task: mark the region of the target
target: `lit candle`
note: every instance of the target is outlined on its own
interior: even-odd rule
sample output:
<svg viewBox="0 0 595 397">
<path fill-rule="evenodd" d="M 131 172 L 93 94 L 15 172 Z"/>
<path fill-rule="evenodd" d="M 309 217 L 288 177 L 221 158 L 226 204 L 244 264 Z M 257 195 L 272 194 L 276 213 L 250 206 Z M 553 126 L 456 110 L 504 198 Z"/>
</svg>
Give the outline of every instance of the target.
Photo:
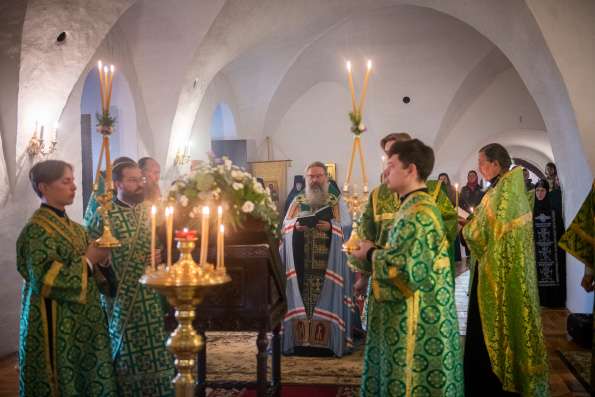
<svg viewBox="0 0 595 397">
<path fill-rule="evenodd" d="M 217 239 L 217 254 L 216 252 L 217 257 L 216 264 L 218 268 L 221 264 L 223 252 L 222 251 L 222 241 L 220 241 L 222 238 L 221 233 L 221 229 L 223 225 L 222 218 L 223 213 L 223 209 L 222 206 L 218 206 L 217 211 L 217 232 L 218 230 Z"/>
<path fill-rule="evenodd" d="M 114 75 L 115 69 L 114 65 L 110 65 L 110 72 L 108 81 L 108 85 L 107 104 L 107 111 L 109 112 L 110 103 L 111 103 L 112 88 Z"/>
<path fill-rule="evenodd" d="M 367 90 L 369 78 L 372 67 L 372 61 L 368 59 L 367 63 L 367 67 L 366 74 L 364 80 L 362 95 L 360 102 L 359 112 L 361 116 L 363 111 Z"/>
<path fill-rule="evenodd" d="M 156 245 L 156 217 L 157 209 L 155 205 L 151 206 L 151 252 L 151 266 L 154 270 L 158 269 L 156 267 L 155 255 Z"/>
<path fill-rule="evenodd" d="M 208 206 L 204 206 L 202 210 L 201 234 L 201 241 L 200 260 L 200 264 L 203 265 L 207 263 L 208 238 L 209 220 L 210 210 Z"/>
<path fill-rule="evenodd" d="M 224 232 L 225 228 L 223 224 L 221 224 L 220 226 L 219 224 L 218 243 L 217 241 L 218 249 L 218 256 L 217 269 L 221 269 L 221 270 L 225 271 L 224 254 Z"/>
<path fill-rule="evenodd" d="M 457 183 L 455 183 L 455 209 L 458 210 L 459 202 L 459 194 L 458 190 L 459 184 Z"/>
<path fill-rule="evenodd" d="M 172 252 L 173 246 L 172 248 L 173 230 L 173 214 L 174 210 L 172 206 L 168 206 L 165 210 L 166 222 L 166 228 L 167 250 L 167 263 L 168 269 L 172 264 Z"/>
<path fill-rule="evenodd" d="M 351 62 L 347 60 L 347 64 L 346 64 L 348 72 L 348 78 L 351 97 L 352 103 L 352 110 L 354 114 L 356 111 L 356 103 L 354 86 L 353 81 L 352 71 Z"/>
<path fill-rule="evenodd" d="M 99 60 L 98 63 L 98 69 L 100 81 L 100 90 L 102 107 L 102 111 L 105 111 L 106 106 L 105 105 L 106 96 L 105 89 L 105 84 L 104 77 L 102 72 L 103 68 L 101 60 Z"/>
<path fill-rule="evenodd" d="M 45 126 L 41 125 L 40 134 L 40 141 L 43 142 L 44 131 L 44 127 Z"/>
</svg>

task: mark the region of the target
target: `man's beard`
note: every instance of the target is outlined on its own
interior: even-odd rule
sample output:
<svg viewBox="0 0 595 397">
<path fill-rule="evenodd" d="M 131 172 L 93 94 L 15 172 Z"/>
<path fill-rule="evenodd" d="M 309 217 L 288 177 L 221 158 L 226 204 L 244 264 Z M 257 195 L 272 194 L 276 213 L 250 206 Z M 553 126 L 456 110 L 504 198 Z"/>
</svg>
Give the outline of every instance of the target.
<svg viewBox="0 0 595 397">
<path fill-rule="evenodd" d="M 143 202 L 144 200 L 144 191 L 141 187 L 141 189 L 134 192 L 125 192 L 127 191 L 122 192 L 122 198 L 126 203 L 133 204 L 138 204 Z"/>
<path fill-rule="evenodd" d="M 315 209 L 319 208 L 326 204 L 328 199 L 328 193 L 329 183 L 327 182 L 323 184 L 314 182 L 311 184 L 306 184 L 305 190 L 305 194 L 306 200 L 309 205 Z"/>
</svg>

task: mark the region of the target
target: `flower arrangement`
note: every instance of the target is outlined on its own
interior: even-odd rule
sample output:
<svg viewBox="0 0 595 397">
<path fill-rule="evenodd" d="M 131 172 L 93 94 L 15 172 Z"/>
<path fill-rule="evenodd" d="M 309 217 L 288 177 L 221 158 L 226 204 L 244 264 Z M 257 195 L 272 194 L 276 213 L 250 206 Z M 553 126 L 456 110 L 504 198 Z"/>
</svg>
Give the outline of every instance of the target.
<svg viewBox="0 0 595 397">
<path fill-rule="evenodd" d="M 176 181 L 168 193 L 169 200 L 177 202 L 179 209 L 176 211 L 188 220 L 188 227 L 199 227 L 200 221 L 201 207 L 205 205 L 222 206 L 225 222 L 231 225 L 236 230 L 243 225 L 249 216 L 264 222 L 268 230 L 275 236 L 279 236 L 279 214 L 273 202 L 268 188 L 264 189 L 258 180 L 249 173 L 234 164 L 226 156 L 219 159 L 210 156 L 209 161 L 201 161 L 191 173 Z"/>
</svg>

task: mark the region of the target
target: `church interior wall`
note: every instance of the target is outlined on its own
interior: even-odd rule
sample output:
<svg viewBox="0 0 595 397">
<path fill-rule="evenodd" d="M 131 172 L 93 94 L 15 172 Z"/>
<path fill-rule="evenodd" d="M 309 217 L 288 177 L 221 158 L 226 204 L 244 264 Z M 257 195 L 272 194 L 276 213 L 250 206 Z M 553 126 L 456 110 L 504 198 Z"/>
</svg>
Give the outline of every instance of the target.
<svg viewBox="0 0 595 397">
<path fill-rule="evenodd" d="M 294 159 L 289 175 L 301 173 L 308 159 L 336 153 L 339 177 L 344 176 L 350 143 L 349 126 L 346 114 L 350 103 L 343 66 L 347 56 L 357 61 L 395 50 L 393 59 L 376 56 L 365 117 L 369 129 L 365 145 L 370 181 L 376 181 L 381 166 L 377 140 L 396 126 L 433 143 L 455 95 L 469 73 L 497 47 L 513 66 L 499 75 L 479 97 L 460 107 L 461 114 L 440 146 L 438 155 L 448 159 L 444 168 L 458 174 L 452 157 L 456 136 L 474 141 L 480 129 L 486 138 L 502 139 L 513 150 L 548 141 L 565 189 L 566 222 L 570 222 L 589 188 L 595 167 L 595 113 L 591 112 L 595 97 L 591 75 L 595 68 L 593 2 L 576 0 L 570 8 L 554 0 L 528 0 L 524 2 L 407 0 L 368 2 L 341 0 L 324 2 L 258 1 L 205 1 L 181 0 L 171 7 L 158 0 L 105 0 L 101 2 L 44 0 L 17 0 L 0 4 L 0 129 L 3 161 L 0 165 L 0 181 L 8 181 L 0 192 L 0 263 L 5 270 L 0 281 L 0 298 L 6 306 L 0 314 L 0 356 L 17 349 L 20 277 L 15 269 L 14 245 L 19 230 L 38 203 L 29 186 L 27 174 L 33 162 L 24 154 L 37 118 L 49 126 L 60 120 L 58 149 L 54 157 L 67 159 L 80 171 L 80 102 L 85 78 L 98 58 L 110 59 L 126 77 L 135 110 L 136 132 L 120 131 L 127 139 L 137 135 L 137 155 L 154 155 L 164 164 L 166 176 L 177 147 L 192 135 L 194 157 L 200 157 L 209 144 L 209 127 L 216 104 L 224 100 L 235 116 L 238 136 L 248 139 L 250 160 L 262 159 L 264 137 L 272 135 L 276 156 Z M 398 31 L 401 25 L 422 40 L 424 21 L 435 20 L 444 37 L 451 33 L 447 26 L 462 34 L 459 46 L 440 62 L 432 61 L 442 48 L 422 48 L 423 43 L 405 39 L 409 31 Z M 583 267 L 571 258 L 568 263 L 568 306 L 571 311 L 590 311 L 593 298 L 577 288 Z M 424 69 L 434 78 L 440 74 L 452 84 L 438 84 L 420 74 L 417 78 L 403 78 L 403 71 L 418 68 L 426 55 Z M 550 154 L 544 148 L 524 154 L 539 162 Z M 70 213 L 78 221 L 82 214 L 82 199 L 78 197 Z M 404 91 L 414 99 L 410 107 L 400 102 Z M 56 37 L 62 30 L 68 34 L 64 44 L 56 45 Z M 356 15 L 368 24 L 345 24 Z M 519 113 L 515 106 L 524 110 L 522 126 L 517 122 Z M 373 30 L 392 23 L 394 30 Z M 410 15 L 414 26 L 399 18 Z M 504 122 L 495 119 L 494 106 Z M 516 132 L 525 142 L 511 138 Z M 358 43 L 358 29 L 363 32 Z"/>
</svg>

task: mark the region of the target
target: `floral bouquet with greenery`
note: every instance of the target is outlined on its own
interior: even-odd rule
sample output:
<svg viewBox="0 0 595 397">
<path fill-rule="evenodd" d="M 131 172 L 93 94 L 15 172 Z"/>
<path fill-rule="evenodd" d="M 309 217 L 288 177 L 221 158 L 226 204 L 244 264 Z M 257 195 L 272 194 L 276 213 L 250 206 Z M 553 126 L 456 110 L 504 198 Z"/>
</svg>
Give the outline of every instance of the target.
<svg viewBox="0 0 595 397">
<path fill-rule="evenodd" d="M 210 206 L 212 210 L 220 205 L 223 209 L 224 222 L 236 230 L 243 225 L 250 216 L 265 223 L 268 230 L 275 236 L 279 236 L 279 213 L 271 198 L 269 189 L 264 187 L 249 173 L 234 164 L 226 156 L 219 159 L 211 157 L 208 161 L 201 161 L 191 172 L 174 183 L 168 194 L 169 200 L 177 203 L 177 213 L 188 220 L 188 227 L 200 229 L 202 207 L 206 205 Z"/>
</svg>

